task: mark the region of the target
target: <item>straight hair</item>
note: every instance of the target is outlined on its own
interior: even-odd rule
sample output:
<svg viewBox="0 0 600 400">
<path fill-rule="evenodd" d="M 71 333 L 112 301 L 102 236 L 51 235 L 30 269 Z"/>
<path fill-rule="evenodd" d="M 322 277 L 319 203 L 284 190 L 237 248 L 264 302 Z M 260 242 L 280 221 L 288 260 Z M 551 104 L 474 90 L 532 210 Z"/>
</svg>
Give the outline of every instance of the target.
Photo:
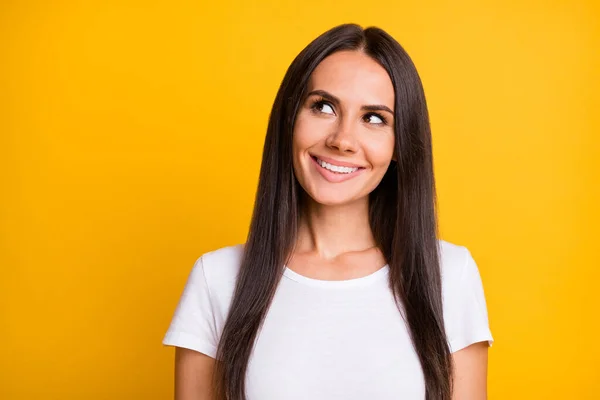
<svg viewBox="0 0 600 400">
<path fill-rule="evenodd" d="M 302 205 L 301 200 L 303 192 L 294 174 L 292 162 L 292 137 L 296 115 L 305 95 L 310 76 L 319 63 L 337 51 L 362 51 L 385 68 L 393 84 L 395 95 L 394 128 L 396 161 L 392 161 L 381 182 L 369 195 L 369 220 L 374 237 L 390 268 L 389 287 L 396 300 L 398 310 L 408 325 L 412 342 L 419 359 L 425 382 L 426 400 L 450 400 L 452 392 L 452 360 L 444 325 L 435 190 L 429 117 L 422 83 L 413 62 L 399 43 L 382 29 L 375 27 L 364 28 L 355 24 L 343 24 L 324 32 L 300 52 L 288 68 L 272 106 L 264 145 L 257 192 L 251 223 L 229 312 L 218 345 L 213 381 L 216 400 L 245 400 L 245 378 L 249 360 L 257 335 L 266 315 L 286 265 L 293 252 Z"/>
</svg>

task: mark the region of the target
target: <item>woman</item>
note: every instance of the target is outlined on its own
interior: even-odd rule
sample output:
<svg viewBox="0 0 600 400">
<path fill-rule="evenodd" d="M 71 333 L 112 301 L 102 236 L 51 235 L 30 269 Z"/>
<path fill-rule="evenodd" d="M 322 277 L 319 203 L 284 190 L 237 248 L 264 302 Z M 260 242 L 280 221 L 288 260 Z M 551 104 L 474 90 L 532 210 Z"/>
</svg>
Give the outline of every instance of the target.
<svg viewBox="0 0 600 400">
<path fill-rule="evenodd" d="M 482 285 L 476 264 L 467 248 L 438 239 L 430 127 L 423 88 L 414 65 L 402 47 L 383 30 L 346 24 L 325 32 L 306 47 L 291 64 L 280 87 L 272 109 L 265 142 L 255 207 L 246 244 L 226 247 L 202 255 L 194 265 L 163 344 L 176 346 L 175 398 L 179 399 L 298 400 L 482 399 L 486 398 L 487 350 L 492 343 Z"/>
</svg>

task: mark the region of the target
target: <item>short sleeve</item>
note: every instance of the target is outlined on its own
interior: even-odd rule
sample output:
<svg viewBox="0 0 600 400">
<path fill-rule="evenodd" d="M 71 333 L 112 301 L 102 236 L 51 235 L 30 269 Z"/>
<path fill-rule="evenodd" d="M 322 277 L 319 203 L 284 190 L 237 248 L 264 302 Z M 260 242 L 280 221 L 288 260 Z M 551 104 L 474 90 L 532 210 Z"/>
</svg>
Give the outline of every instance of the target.
<svg viewBox="0 0 600 400">
<path fill-rule="evenodd" d="M 451 352 L 455 352 L 474 343 L 487 341 L 490 347 L 494 342 L 489 325 L 487 307 L 481 277 L 476 263 L 468 249 L 464 248 L 462 267 L 456 275 L 450 274 L 445 283 L 447 286 L 444 290 L 444 310 L 446 329 Z"/>
<path fill-rule="evenodd" d="M 216 327 L 212 305 L 203 265 L 203 257 L 200 257 L 195 263 L 190 273 L 171 322 L 162 343 L 166 345 L 186 348 L 194 350 L 215 358 L 217 346 Z"/>
</svg>

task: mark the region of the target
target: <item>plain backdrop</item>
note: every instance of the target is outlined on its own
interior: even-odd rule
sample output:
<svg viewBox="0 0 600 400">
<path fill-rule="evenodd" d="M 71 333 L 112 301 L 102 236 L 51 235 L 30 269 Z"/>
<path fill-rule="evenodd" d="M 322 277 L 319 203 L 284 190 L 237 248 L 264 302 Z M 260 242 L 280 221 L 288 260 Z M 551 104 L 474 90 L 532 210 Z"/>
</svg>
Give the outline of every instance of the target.
<svg viewBox="0 0 600 400">
<path fill-rule="evenodd" d="M 470 0 L 292 1 L 22 1 L 0 3 L 0 398 L 5 400 L 46 399 L 171 399 L 174 351 L 160 345 L 193 262 L 204 252 L 245 241 L 257 182 L 262 149 L 270 107 L 287 67 L 300 50 L 323 31 L 344 22 L 381 26 L 396 38 L 413 58 L 423 81 L 431 115 L 442 239 L 470 248 L 482 275 L 495 345 L 490 349 L 489 399 L 593 399 L 600 390 L 598 327 L 600 263 L 598 254 L 600 143 L 599 136 L 600 6 L 597 1 Z"/>
</svg>

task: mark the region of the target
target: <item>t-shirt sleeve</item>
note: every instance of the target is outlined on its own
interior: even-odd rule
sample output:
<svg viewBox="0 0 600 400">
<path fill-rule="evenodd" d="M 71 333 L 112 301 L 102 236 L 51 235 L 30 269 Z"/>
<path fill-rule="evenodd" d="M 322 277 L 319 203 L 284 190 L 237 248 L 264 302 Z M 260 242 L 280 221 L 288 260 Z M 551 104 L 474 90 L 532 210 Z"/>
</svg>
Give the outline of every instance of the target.
<svg viewBox="0 0 600 400">
<path fill-rule="evenodd" d="M 494 340 L 489 326 L 488 315 L 482 280 L 476 263 L 468 249 L 464 248 L 464 259 L 462 266 L 454 277 L 449 278 L 448 286 L 444 291 L 444 308 L 446 328 L 451 352 L 455 352 L 474 343 L 485 341 L 491 346 Z"/>
<path fill-rule="evenodd" d="M 211 299 L 203 264 L 203 257 L 200 257 L 195 263 L 189 275 L 173 317 L 162 343 L 166 345 L 186 348 L 194 350 L 215 358 L 217 349 L 216 326 Z"/>
</svg>

